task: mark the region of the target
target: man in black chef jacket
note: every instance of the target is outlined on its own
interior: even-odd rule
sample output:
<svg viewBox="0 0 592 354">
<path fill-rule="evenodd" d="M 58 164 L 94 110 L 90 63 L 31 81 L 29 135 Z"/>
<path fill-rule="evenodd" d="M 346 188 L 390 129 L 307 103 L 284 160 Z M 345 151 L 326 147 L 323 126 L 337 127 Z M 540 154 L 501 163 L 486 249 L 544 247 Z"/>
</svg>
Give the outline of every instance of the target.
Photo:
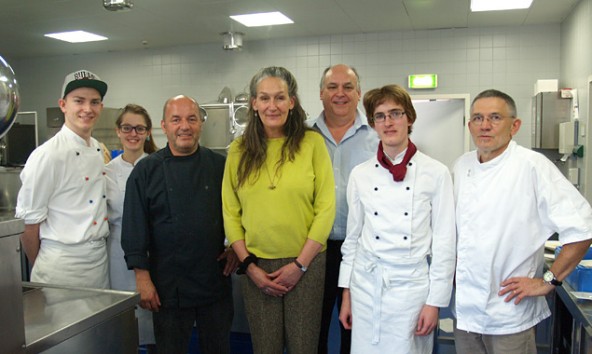
<svg viewBox="0 0 592 354">
<path fill-rule="evenodd" d="M 131 174 L 127 183 L 122 224 L 122 246 L 129 269 L 135 269 L 137 289 L 141 296 L 140 306 L 153 311 L 156 345 L 159 353 L 187 353 L 194 321 L 197 325 L 201 353 L 230 353 L 229 336 L 233 314 L 231 283 L 230 275 L 238 263 L 233 253 L 225 250 L 221 198 L 221 187 L 225 158 L 198 144 L 204 121 L 196 101 L 188 96 L 176 96 L 166 101 L 161 126 L 168 142 L 166 147 L 140 161 Z"/>
</svg>

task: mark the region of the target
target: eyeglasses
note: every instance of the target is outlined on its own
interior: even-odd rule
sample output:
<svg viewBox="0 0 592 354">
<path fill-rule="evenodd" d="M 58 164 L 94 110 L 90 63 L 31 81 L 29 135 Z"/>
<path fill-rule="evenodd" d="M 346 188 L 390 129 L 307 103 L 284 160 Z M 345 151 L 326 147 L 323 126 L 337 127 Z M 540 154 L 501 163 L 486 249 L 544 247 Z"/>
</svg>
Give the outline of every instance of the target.
<svg viewBox="0 0 592 354">
<path fill-rule="evenodd" d="M 399 110 L 391 110 L 386 113 L 386 114 L 381 112 L 374 114 L 373 119 L 375 123 L 381 123 L 385 122 L 388 116 L 391 120 L 396 121 L 402 118 L 406 113 L 405 111 Z"/>
<path fill-rule="evenodd" d="M 492 114 L 488 116 L 484 116 L 479 114 L 476 114 L 470 118 L 470 122 L 475 125 L 478 126 L 482 125 L 485 120 L 489 120 L 490 124 L 495 126 L 501 123 L 501 122 L 504 118 L 505 117 L 499 114 Z"/>
<path fill-rule="evenodd" d="M 120 129 L 123 133 L 131 133 L 133 129 L 134 130 L 135 130 L 137 134 L 141 135 L 146 133 L 148 129 L 146 126 L 140 125 L 136 126 L 126 125 L 122 125 L 121 124 Z"/>
</svg>

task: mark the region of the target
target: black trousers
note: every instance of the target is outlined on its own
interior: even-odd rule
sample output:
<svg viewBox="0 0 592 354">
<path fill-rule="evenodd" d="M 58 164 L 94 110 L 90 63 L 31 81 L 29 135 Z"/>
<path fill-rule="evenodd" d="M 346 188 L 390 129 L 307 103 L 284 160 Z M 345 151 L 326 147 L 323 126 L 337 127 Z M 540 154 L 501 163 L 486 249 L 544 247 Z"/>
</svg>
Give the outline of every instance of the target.
<svg viewBox="0 0 592 354">
<path fill-rule="evenodd" d="M 329 240 L 327 246 L 326 267 L 325 280 L 321 326 L 318 349 L 318 354 L 324 354 L 328 353 L 328 339 L 333 310 L 337 300 L 338 310 L 341 306 L 342 296 L 342 289 L 337 287 L 339 274 L 339 269 L 342 257 L 341 250 L 342 241 Z M 351 331 L 346 329 L 339 323 L 341 335 L 340 354 L 349 354 L 351 343 Z"/>
<path fill-rule="evenodd" d="M 162 308 L 157 312 L 152 313 L 157 351 L 160 354 L 183 354 L 188 352 L 192 329 L 195 321 L 198 334 L 200 352 L 206 354 L 230 354 L 230 331 L 234 312 L 232 296 L 230 294 L 209 305 L 187 308 Z"/>
</svg>

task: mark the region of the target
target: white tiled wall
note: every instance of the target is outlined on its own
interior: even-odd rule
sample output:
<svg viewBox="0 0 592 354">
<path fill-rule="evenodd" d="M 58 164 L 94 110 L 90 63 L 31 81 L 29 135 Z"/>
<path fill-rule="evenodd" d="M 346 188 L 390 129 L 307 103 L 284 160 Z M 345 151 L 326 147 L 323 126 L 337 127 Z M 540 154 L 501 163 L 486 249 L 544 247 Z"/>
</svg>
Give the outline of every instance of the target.
<svg viewBox="0 0 592 354">
<path fill-rule="evenodd" d="M 46 107 L 55 106 L 65 74 L 80 68 L 86 68 L 101 76 L 110 85 L 104 104 L 109 107 L 120 107 L 131 101 L 146 106 L 156 124 L 160 121 L 163 102 L 169 97 L 181 93 L 195 96 L 200 103 L 214 102 L 225 85 L 236 94 L 244 90 L 253 74 L 261 67 L 272 65 L 285 66 L 298 78 L 301 99 L 306 112 L 315 117 L 322 108 L 319 98 L 319 80 L 324 67 L 341 62 L 356 66 L 362 78 L 362 91 L 394 82 L 405 86 L 408 74 L 431 73 L 438 74 L 439 87 L 435 90 L 410 92 L 413 94 L 455 94 L 468 93 L 472 97 L 484 89 L 495 88 L 505 91 L 514 97 L 524 123 L 516 140 L 530 147 L 530 103 L 536 79 L 558 79 L 560 72 L 560 24 L 555 25 L 436 30 L 354 34 L 262 41 L 249 41 L 247 35 L 242 52 L 230 52 L 222 50 L 222 43 L 84 55 L 72 55 L 39 59 L 23 59 L 12 63 L 21 85 L 22 110 L 37 110 L 43 119 Z M 161 147 L 165 139 L 161 136 L 156 140 Z"/>
</svg>

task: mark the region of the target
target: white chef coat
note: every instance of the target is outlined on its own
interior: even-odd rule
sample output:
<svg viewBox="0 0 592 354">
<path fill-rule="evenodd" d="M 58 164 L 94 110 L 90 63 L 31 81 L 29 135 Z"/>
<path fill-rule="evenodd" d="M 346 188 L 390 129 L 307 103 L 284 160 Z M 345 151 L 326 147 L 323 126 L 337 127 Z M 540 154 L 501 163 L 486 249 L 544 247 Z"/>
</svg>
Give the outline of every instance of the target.
<svg viewBox="0 0 592 354">
<path fill-rule="evenodd" d="M 105 170 L 107 179 L 107 202 L 109 219 L 110 233 L 108 240 L 109 268 L 110 281 L 112 289 L 128 291 L 136 291 L 136 287 L 135 274 L 133 270 L 128 270 L 125 262 L 124 255 L 121 245 L 121 230 L 124 201 L 127 180 L 135 165 L 138 161 L 149 155 L 145 153 L 133 164 L 123 160 L 122 155 L 117 156 L 105 166 Z M 155 343 L 152 321 L 152 312 L 138 307 L 136 310 L 136 317 L 138 318 L 139 336 L 139 345 Z"/>
<path fill-rule="evenodd" d="M 342 247 L 343 258 L 340 269 L 339 286 L 351 290 L 353 326 L 352 331 L 352 352 L 392 352 L 394 347 L 401 353 L 423 352 L 432 345 L 433 336 L 415 337 L 414 333 L 420 311 L 425 304 L 438 307 L 447 307 L 450 300 L 455 259 L 455 246 L 454 205 L 451 176 L 446 166 L 418 151 L 408 164 L 405 179 L 401 182 L 394 182 L 391 173 L 381 166 L 375 157 L 354 168 L 349 179 L 347 197 L 349 208 L 346 238 Z M 401 162 L 406 151 L 402 151 L 395 159 L 394 163 Z M 428 267 L 428 256 L 432 261 Z"/>
<path fill-rule="evenodd" d="M 106 248 L 105 239 L 108 235 L 106 199 L 106 185 L 103 173 L 103 152 L 96 140 L 92 137 L 88 146 L 86 141 L 64 125 L 57 134 L 32 152 L 20 176 L 22 185 L 17 198 L 16 217 L 24 219 L 25 224 L 40 224 L 40 252 L 32 270 L 32 280 L 51 283 L 77 286 L 108 287 Z M 43 277 L 35 278 L 38 271 L 43 273 Z M 52 278 L 57 272 L 61 274 L 56 278 Z M 90 242 L 93 245 L 82 245 Z"/>
<path fill-rule="evenodd" d="M 516 333 L 530 328 L 550 315 L 544 296 L 524 298 L 517 306 L 512 302 L 504 302 L 505 296 L 497 296 L 502 281 L 511 277 L 542 277 L 544 243 L 554 232 L 558 232 L 561 243 L 571 243 L 592 238 L 592 210 L 589 204 L 545 156 L 522 147 L 511 141 L 507 149 L 498 157 L 485 163 L 479 163 L 476 151 L 469 152 L 460 157 L 455 164 L 454 173 L 458 240 L 456 282 L 456 316 L 458 329 L 482 334 L 499 335 Z"/>
</svg>

